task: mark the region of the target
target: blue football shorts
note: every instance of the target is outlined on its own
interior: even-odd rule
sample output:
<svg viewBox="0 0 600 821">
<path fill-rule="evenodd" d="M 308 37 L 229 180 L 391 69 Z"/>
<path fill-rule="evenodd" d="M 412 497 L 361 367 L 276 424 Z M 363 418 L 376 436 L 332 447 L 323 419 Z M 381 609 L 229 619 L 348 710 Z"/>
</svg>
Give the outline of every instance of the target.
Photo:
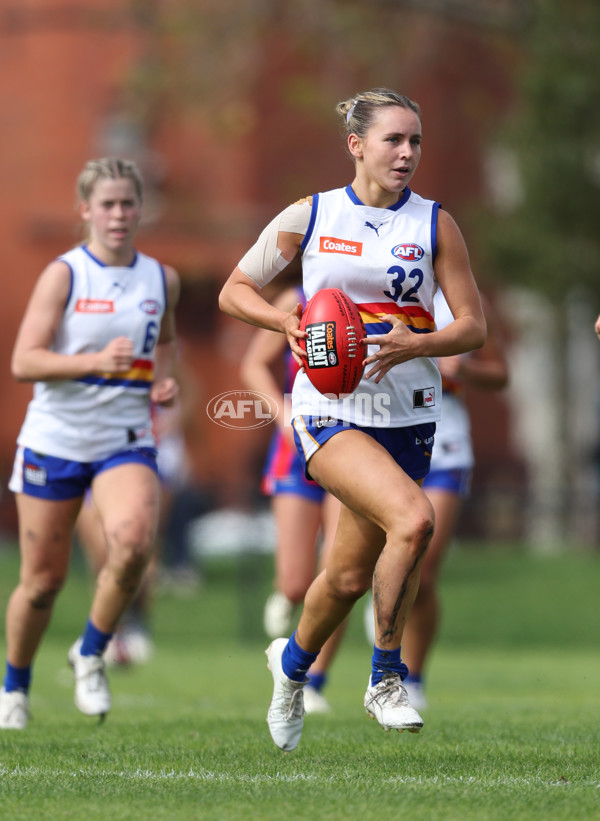
<svg viewBox="0 0 600 821">
<path fill-rule="evenodd" d="M 271 497 L 282 494 L 287 494 L 301 497 L 315 503 L 319 504 L 324 500 L 325 490 L 315 482 L 306 478 L 303 464 L 295 446 L 290 443 L 280 431 L 272 437 L 261 482 L 261 489 L 264 494 Z"/>
<path fill-rule="evenodd" d="M 274 496 L 285 494 L 298 496 L 319 504 L 323 501 L 325 494 L 324 489 L 314 481 L 306 479 L 303 463 L 298 455 L 291 464 L 286 475 L 282 476 L 264 475 L 262 484 L 262 488 L 265 495 Z"/>
<path fill-rule="evenodd" d="M 464 468 L 444 469 L 433 469 L 428 473 L 422 486 L 424 490 L 430 489 L 441 490 L 458 496 L 464 499 L 468 497 L 470 493 L 472 475 L 473 471 L 471 467 Z"/>
<path fill-rule="evenodd" d="M 118 452 L 104 459 L 90 462 L 81 462 L 59 458 L 39 453 L 26 447 L 18 445 L 9 486 L 11 491 L 53 501 L 70 499 L 82 496 L 90 486 L 95 476 L 104 471 L 123 464 L 134 463 L 146 465 L 158 474 L 156 455 L 157 451 L 153 448 L 133 448 Z"/>
<path fill-rule="evenodd" d="M 352 429 L 358 430 L 370 436 L 383 446 L 401 468 L 415 481 L 423 479 L 429 471 L 436 427 L 435 423 L 427 423 L 408 427 L 388 428 L 364 427 L 330 418 L 298 416 L 293 419 L 294 437 L 307 477 L 310 478 L 308 464 L 312 455 L 333 436 L 345 430 Z"/>
</svg>

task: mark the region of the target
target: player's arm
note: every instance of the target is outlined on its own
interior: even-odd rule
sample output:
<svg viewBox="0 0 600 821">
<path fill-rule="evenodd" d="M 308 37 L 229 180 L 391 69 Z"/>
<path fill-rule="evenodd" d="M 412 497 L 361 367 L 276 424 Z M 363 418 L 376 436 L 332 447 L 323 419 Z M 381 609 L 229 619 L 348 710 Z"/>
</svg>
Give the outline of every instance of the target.
<svg viewBox="0 0 600 821">
<path fill-rule="evenodd" d="M 33 290 L 18 332 L 11 359 L 11 372 L 18 381 L 45 381 L 75 378 L 93 373 L 116 372 L 128 370 L 131 364 L 133 349 L 131 341 L 124 337 L 115 338 L 103 351 L 67 355 L 50 350 L 61 322 L 71 289 L 71 273 L 68 265 L 61 261 L 53 261 L 41 274 Z"/>
<path fill-rule="evenodd" d="M 155 376 L 150 395 L 152 401 L 158 405 L 168 406 L 173 404 L 178 394 L 178 384 L 174 377 L 176 358 L 177 354 L 176 343 L 175 309 L 180 297 L 180 281 L 177 272 L 169 266 L 164 266 L 167 295 L 167 305 L 162 318 L 159 338 L 156 346 L 154 367 L 155 371 Z"/>
<path fill-rule="evenodd" d="M 283 334 L 264 329 L 259 327 L 254 334 L 241 362 L 240 375 L 246 387 L 252 390 L 267 396 L 275 402 L 278 409 L 277 420 L 279 427 L 283 428 L 288 415 L 285 403 L 285 398 L 273 369 L 274 365 L 281 360 L 287 346 L 286 338 Z M 290 313 L 299 306 L 296 288 L 288 288 L 273 303 L 274 307 L 286 313 Z"/>
<path fill-rule="evenodd" d="M 255 326 L 285 334 L 296 359 L 300 363 L 303 353 L 296 341 L 305 335 L 299 330 L 300 314 L 296 308 L 290 312 L 282 311 L 261 297 L 260 290 L 288 265 L 298 254 L 309 223 L 311 212 L 311 203 L 308 199 L 287 207 L 264 229 L 257 241 L 242 259 L 224 285 L 219 296 L 219 307 L 225 313 Z"/>
<path fill-rule="evenodd" d="M 275 307 L 262 297 L 260 293 L 260 286 L 237 266 L 225 283 L 220 293 L 219 300 L 219 308 L 226 314 L 260 328 L 286 334 L 286 322 L 288 314 Z"/>
</svg>

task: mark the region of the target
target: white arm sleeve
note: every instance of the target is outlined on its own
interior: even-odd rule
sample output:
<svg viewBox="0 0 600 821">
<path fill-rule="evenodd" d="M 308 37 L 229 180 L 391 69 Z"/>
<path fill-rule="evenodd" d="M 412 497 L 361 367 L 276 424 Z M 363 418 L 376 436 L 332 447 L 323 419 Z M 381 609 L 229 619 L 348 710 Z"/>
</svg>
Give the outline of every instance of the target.
<svg viewBox="0 0 600 821">
<path fill-rule="evenodd" d="M 238 264 L 239 269 L 252 279 L 259 288 L 264 287 L 291 262 L 283 257 L 281 250 L 277 247 L 278 235 L 280 231 L 305 235 L 308 228 L 312 209 L 310 200 L 306 200 L 290 205 L 274 218 L 261 233 L 257 241 L 242 258 Z"/>
</svg>

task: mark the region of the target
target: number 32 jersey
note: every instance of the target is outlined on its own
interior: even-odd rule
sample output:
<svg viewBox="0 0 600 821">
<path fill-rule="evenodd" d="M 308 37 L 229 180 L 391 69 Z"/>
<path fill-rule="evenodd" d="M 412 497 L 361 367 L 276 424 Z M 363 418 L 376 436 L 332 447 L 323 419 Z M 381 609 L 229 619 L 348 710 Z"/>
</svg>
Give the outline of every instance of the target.
<svg viewBox="0 0 600 821">
<path fill-rule="evenodd" d="M 428 333 L 434 330 L 433 297 L 437 286 L 433 266 L 437 248 L 437 217 L 439 204 L 423 198 L 406 188 L 399 202 L 389 209 L 365 206 L 349 186 L 313 196 L 311 220 L 302 244 L 303 286 L 307 300 L 323 288 L 337 287 L 346 293 L 359 309 L 368 335 L 384 335 L 393 327 L 384 317 L 390 315 L 396 317 L 415 333 Z M 395 366 L 377 383 L 363 377 L 353 395 L 330 401 L 316 391 L 304 372 L 299 372 L 294 384 L 292 415 L 331 417 L 365 426 L 380 427 L 402 427 L 438 421 L 441 408 L 441 380 L 435 359 L 422 357 Z M 369 346 L 369 354 L 376 352 L 379 346 Z"/>
<path fill-rule="evenodd" d="M 70 355 L 103 350 L 112 339 L 122 336 L 132 339 L 134 351 L 131 366 L 126 372 L 91 374 L 73 379 L 35 382 L 33 395 L 17 443 L 48 455 L 83 462 L 94 461 L 130 447 L 153 447 L 155 443 L 151 426 L 149 393 L 154 377 L 154 352 L 167 299 L 164 270 L 157 261 L 138 252 L 129 267 L 114 267 L 103 264 L 81 245 L 58 258 L 69 266 L 71 273 L 71 289 L 62 320 L 51 348 L 55 352 Z"/>
</svg>

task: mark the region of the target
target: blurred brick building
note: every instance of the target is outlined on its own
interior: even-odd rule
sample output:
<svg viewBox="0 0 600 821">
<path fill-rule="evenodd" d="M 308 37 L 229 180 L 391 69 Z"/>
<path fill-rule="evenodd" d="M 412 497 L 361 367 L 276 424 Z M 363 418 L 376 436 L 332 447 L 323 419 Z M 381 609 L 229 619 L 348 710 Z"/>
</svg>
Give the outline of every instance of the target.
<svg viewBox="0 0 600 821">
<path fill-rule="evenodd" d="M 347 3 L 305 3 L 301 23 L 276 4 L 256 4 L 264 16 L 249 23 L 253 3 L 230 0 L 217 10 L 212 3 L 37 0 L 4 0 L 0 9 L 0 101 L 2 145 L 0 200 L 4 298 L 0 304 L 0 381 L 4 401 L 0 441 L 0 480 L 3 488 L 2 529 L 14 528 L 13 503 L 6 489 L 17 435 L 32 386 L 16 384 L 10 374 L 10 353 L 22 312 L 39 271 L 53 258 L 79 240 L 74 188 L 76 177 L 88 157 L 117 154 L 138 160 L 146 180 L 145 225 L 139 237 L 139 249 L 177 267 L 184 282 L 178 317 L 183 364 L 194 385 L 197 408 L 185 430 L 198 483 L 213 490 L 217 504 L 250 504 L 255 497 L 268 432 L 228 431 L 213 424 L 204 410 L 211 396 L 241 387 L 236 369 L 251 329 L 220 315 L 215 301 L 221 284 L 266 221 L 288 203 L 304 195 L 346 183 L 352 172 L 335 120 L 335 102 L 378 84 L 397 88 L 420 102 L 424 113 L 424 155 L 413 185 L 420 194 L 440 200 L 462 225 L 477 269 L 476 238 L 469 235 L 468 214 L 487 193 L 484 171 L 486 146 L 509 106 L 517 54 L 512 3 L 368 3 L 368 27 L 340 16 Z M 509 446 L 507 410 L 499 396 L 473 402 L 481 493 L 493 490 L 495 476 L 511 482 L 520 470 Z M 304 12 L 314 6 L 314 20 Z"/>
</svg>

